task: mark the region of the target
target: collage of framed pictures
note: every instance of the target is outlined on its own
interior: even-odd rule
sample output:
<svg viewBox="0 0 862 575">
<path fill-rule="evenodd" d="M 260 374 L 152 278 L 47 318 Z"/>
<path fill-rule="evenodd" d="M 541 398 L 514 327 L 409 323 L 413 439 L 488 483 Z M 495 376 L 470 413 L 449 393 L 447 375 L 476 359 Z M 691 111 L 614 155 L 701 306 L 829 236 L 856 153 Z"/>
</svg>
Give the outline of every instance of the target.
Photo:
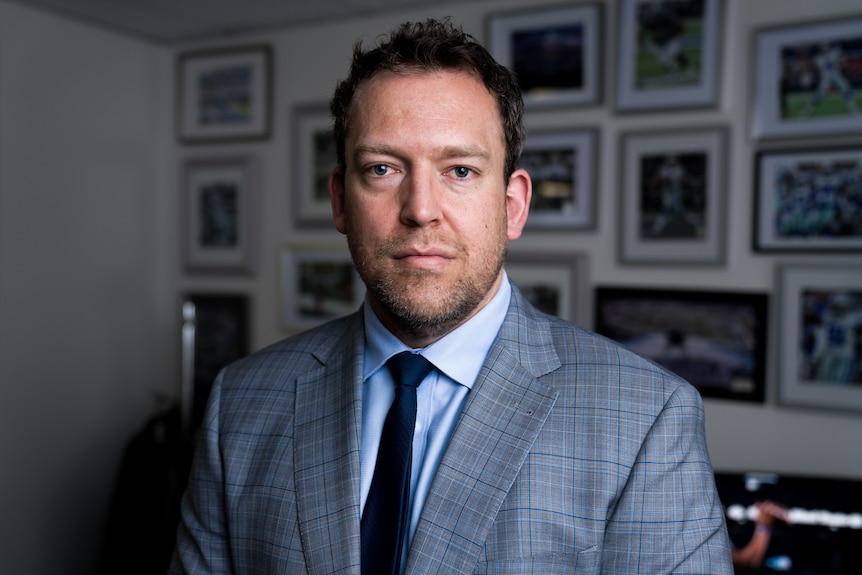
<svg viewBox="0 0 862 575">
<path fill-rule="evenodd" d="M 244 45 L 239 46 L 182 52 L 176 59 L 177 95 L 177 136 L 180 143 L 187 145 L 217 144 L 265 140 L 270 136 L 272 117 L 272 51 L 269 45 Z M 181 225 L 184 270 L 189 273 L 253 274 L 256 266 L 258 239 L 257 235 L 260 170 L 257 159 L 248 155 L 226 157 L 221 154 L 206 156 L 197 154 L 182 163 L 180 179 Z"/>
<path fill-rule="evenodd" d="M 862 16 L 765 28 L 755 31 L 754 98 L 751 120 L 751 136 L 759 145 L 756 153 L 755 200 L 752 221 L 752 249 L 762 253 L 847 256 L 862 253 L 862 146 L 839 138 L 862 132 Z M 777 401 L 781 404 L 862 412 L 862 290 L 862 270 L 857 259 L 821 265 L 783 261 L 777 263 L 777 290 L 780 295 L 777 329 L 778 337 Z"/>
<path fill-rule="evenodd" d="M 721 125 L 692 126 L 686 129 L 621 131 L 620 140 L 618 261 L 624 265 L 724 265 L 726 259 L 729 156 L 729 128 Z M 765 396 L 767 317 L 767 294 L 600 288 L 594 292 L 594 328 L 683 373 L 706 396 L 763 403 Z M 753 80 L 755 96 L 750 117 L 754 140 L 862 133 L 862 17 L 756 30 Z M 725 0 L 619 0 L 614 109 L 622 115 L 719 107 Z M 800 144 L 756 151 L 753 202 L 752 250 L 763 253 L 849 253 L 862 251 L 862 147 L 847 144 L 806 147 Z M 574 68 L 590 69 L 600 49 L 593 49 L 594 29 L 603 16 L 602 7 L 587 3 L 569 7 L 540 8 L 492 15 L 488 21 L 488 45 L 496 57 L 515 71 L 523 86 L 527 116 L 545 105 L 601 105 L 601 91 L 587 89 L 593 76 L 573 74 Z M 534 193 L 527 230 L 581 231 L 594 229 L 597 180 L 589 164 L 596 161 L 600 128 L 575 126 L 528 133 L 521 165 L 534 177 Z M 507 265 L 513 280 L 543 309 L 570 319 L 562 302 L 574 264 L 532 254 L 525 259 L 511 253 Z M 782 380 L 791 382 L 780 398 L 794 396 L 794 378 L 782 375 Z M 784 328 L 788 311 L 776 319 L 784 337 L 796 341 Z M 787 342 L 780 353 L 783 358 L 801 357 Z M 855 363 L 862 365 L 862 343 L 855 346 Z M 853 337 L 862 342 L 862 324 Z"/>
<path fill-rule="evenodd" d="M 179 188 L 183 271 L 187 274 L 232 277 L 252 277 L 256 271 L 259 241 L 260 166 L 256 156 L 244 153 L 232 155 L 215 152 L 209 155 L 198 153 L 184 160 L 180 168 Z M 271 135 L 273 90 L 271 46 L 256 44 L 183 52 L 176 59 L 177 140 L 184 145 L 199 146 L 266 141 Z M 219 369 L 251 352 L 250 338 L 251 297 L 244 292 L 210 293 L 194 291 L 182 295 L 181 333 L 183 374 L 180 406 L 185 434 L 193 434 L 199 424 L 213 383 Z"/>
<path fill-rule="evenodd" d="M 862 16 L 754 29 L 749 126 L 755 171 L 751 192 L 751 251 L 758 254 L 862 254 L 862 147 L 847 137 L 862 132 Z M 606 2 L 588 1 L 492 12 L 486 16 L 484 46 L 519 78 L 527 119 L 566 109 L 607 106 L 627 121 L 633 118 L 720 108 L 727 0 L 618 0 L 612 24 L 606 21 Z M 618 340 L 689 379 L 704 396 L 760 403 L 766 401 L 767 294 L 755 293 L 589 286 L 589 258 L 585 252 L 520 252 L 510 251 L 505 265 L 510 278 L 537 307 Z M 730 155 L 730 128 L 720 123 L 667 128 L 634 122 L 618 131 L 615 226 L 617 263 L 632 270 L 661 266 L 721 267 L 727 263 Z M 775 292 L 782 294 L 773 325 L 780 332 L 779 403 L 862 410 L 860 371 L 862 363 L 862 288 L 856 265 L 817 268 L 781 261 Z M 177 58 L 178 140 L 185 145 L 262 142 L 271 137 L 273 56 L 267 44 L 185 52 Z M 258 166 L 253 156 L 190 158 L 182 168 L 184 270 L 191 274 L 254 274 L 257 255 Z M 603 126 L 575 124 L 529 129 L 519 166 L 532 174 L 533 190 L 526 234 L 589 234 L 598 230 L 602 164 Z M 358 309 L 365 291 L 345 247 L 294 244 L 281 250 L 279 275 L 280 325 L 287 331 L 302 330 Z M 290 202 L 295 230 L 309 230 L 332 226 L 328 179 L 337 161 L 328 106 L 324 101 L 296 104 L 290 111 Z M 614 28 L 614 51 L 605 55 L 609 28 Z M 612 79 L 613 95 L 607 99 L 602 86 Z"/>
</svg>

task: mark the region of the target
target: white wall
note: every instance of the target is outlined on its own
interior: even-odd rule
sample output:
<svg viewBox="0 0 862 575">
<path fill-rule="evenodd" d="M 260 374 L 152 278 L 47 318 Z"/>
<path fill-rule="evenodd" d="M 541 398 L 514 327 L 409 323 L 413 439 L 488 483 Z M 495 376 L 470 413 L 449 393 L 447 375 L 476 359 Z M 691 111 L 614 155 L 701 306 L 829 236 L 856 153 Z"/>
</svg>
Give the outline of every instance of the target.
<svg viewBox="0 0 862 575">
<path fill-rule="evenodd" d="M 164 230 L 168 203 L 173 210 L 173 178 L 165 179 L 170 102 L 162 96 L 170 91 L 171 52 L 115 34 L 0 2 L 0 455 L 0 572 L 21 574 L 94 573 L 107 504 L 124 444 L 154 408 L 153 393 L 174 394 L 176 385 L 172 280 L 174 271 L 165 261 Z"/>
<path fill-rule="evenodd" d="M 291 113 L 296 105 L 326 102 L 336 81 L 345 74 L 354 39 L 370 41 L 402 20 L 450 14 L 476 36 L 484 39 L 486 18 L 492 12 L 537 4 L 523 0 L 479 1 L 238 38 L 183 48 L 266 41 L 274 45 L 276 77 L 274 133 L 270 141 L 238 145 L 178 146 L 173 133 L 173 51 L 0 1 L 0 455 L 0 549 L 5 573 L 92 573 L 106 505 L 122 447 L 152 408 L 151 392 L 178 393 L 177 300 L 182 291 L 240 291 L 253 296 L 253 347 L 258 348 L 286 335 L 279 322 L 278 256 L 281 248 L 292 243 L 345 245 L 334 230 L 298 230 L 293 226 Z M 775 264 L 812 258 L 756 255 L 749 251 L 754 145 L 747 136 L 752 31 L 763 26 L 862 13 L 857 0 L 729 0 L 725 14 L 721 106 L 711 110 L 619 116 L 611 109 L 617 2 L 606 2 L 606 102 L 599 106 L 528 114 L 529 128 L 595 126 L 601 129 L 600 197 L 597 230 L 584 233 L 528 233 L 511 249 L 589 252 L 593 284 L 757 290 L 775 295 Z M 717 269 L 621 266 L 616 260 L 619 135 L 626 130 L 725 124 L 730 130 L 728 263 Z M 862 462 L 855 444 L 862 436 L 862 418 L 857 414 L 783 407 L 775 404 L 775 370 L 769 370 L 769 398 L 763 406 L 706 399 L 709 448 L 717 469 L 767 469 L 781 472 L 862 478 Z M 253 154 L 261 163 L 260 263 L 254 277 L 192 276 L 181 272 L 179 174 L 185 159 L 239 154 Z M 854 265 L 862 263 L 859 255 L 832 259 Z"/>
</svg>

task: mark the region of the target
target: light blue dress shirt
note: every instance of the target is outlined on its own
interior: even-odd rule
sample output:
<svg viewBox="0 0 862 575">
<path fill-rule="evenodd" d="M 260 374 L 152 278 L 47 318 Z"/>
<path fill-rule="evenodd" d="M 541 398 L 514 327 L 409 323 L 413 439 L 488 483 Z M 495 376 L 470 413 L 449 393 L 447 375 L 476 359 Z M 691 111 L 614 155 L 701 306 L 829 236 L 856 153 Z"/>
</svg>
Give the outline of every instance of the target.
<svg viewBox="0 0 862 575">
<path fill-rule="evenodd" d="M 393 400 L 395 384 L 385 363 L 392 356 L 402 351 L 411 350 L 422 355 L 436 366 L 417 388 L 417 420 L 414 434 L 411 485 L 411 496 L 409 530 L 402 553 L 406 554 L 411 543 L 437 468 L 444 453 L 463 407 L 507 312 L 511 294 L 509 281 L 505 274 L 496 295 L 480 311 L 463 325 L 427 347 L 419 350 L 409 348 L 383 326 L 367 302 L 364 303 L 365 334 L 365 350 L 362 401 L 361 468 L 361 508 L 363 512 L 372 479 L 384 421 Z M 402 560 L 402 572 L 407 560 Z"/>
</svg>

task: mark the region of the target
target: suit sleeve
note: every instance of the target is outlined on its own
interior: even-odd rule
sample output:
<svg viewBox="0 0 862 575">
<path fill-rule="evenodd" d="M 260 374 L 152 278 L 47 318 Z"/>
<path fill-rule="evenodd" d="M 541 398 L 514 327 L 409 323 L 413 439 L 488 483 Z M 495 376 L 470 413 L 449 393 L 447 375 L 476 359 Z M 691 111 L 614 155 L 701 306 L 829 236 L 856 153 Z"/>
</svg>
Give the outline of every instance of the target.
<svg viewBox="0 0 862 575">
<path fill-rule="evenodd" d="M 604 573 L 668 574 L 672 573 L 733 574 L 723 509 L 716 491 L 713 472 L 706 447 L 702 401 L 697 391 L 689 384 L 682 384 L 674 391 L 646 435 L 627 483 L 608 523 L 605 536 Z"/>
<path fill-rule="evenodd" d="M 230 557 L 227 533 L 224 480 L 219 441 L 220 398 L 223 374 L 220 374 L 213 385 L 208 402 L 207 412 L 201 430 L 187 489 L 183 497 L 175 551 L 168 575 L 230 574 L 234 572 Z"/>
</svg>

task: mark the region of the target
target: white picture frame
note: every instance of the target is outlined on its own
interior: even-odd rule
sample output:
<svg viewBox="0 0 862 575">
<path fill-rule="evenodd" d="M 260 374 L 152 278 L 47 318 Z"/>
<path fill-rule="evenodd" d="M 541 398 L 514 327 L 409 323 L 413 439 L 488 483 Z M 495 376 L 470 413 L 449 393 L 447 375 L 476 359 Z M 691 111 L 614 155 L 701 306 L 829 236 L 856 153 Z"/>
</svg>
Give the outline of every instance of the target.
<svg viewBox="0 0 862 575">
<path fill-rule="evenodd" d="M 332 122 L 328 107 L 325 103 L 299 105 L 293 112 L 294 132 L 294 195 L 295 221 L 299 227 L 308 226 L 320 227 L 331 225 L 333 220 L 328 185 L 328 179 L 337 162 L 336 146 L 331 134 Z"/>
<path fill-rule="evenodd" d="M 580 252 L 566 253 L 552 253 L 532 251 L 509 251 L 505 266 L 508 277 L 522 292 L 531 303 L 541 310 L 589 329 L 591 320 L 590 309 L 590 298 L 589 255 Z"/>
<path fill-rule="evenodd" d="M 531 176 L 533 188 L 529 217 L 526 224 L 527 228 L 586 230 L 595 228 L 598 190 L 598 155 L 599 131 L 591 128 L 554 131 L 531 131 L 526 140 L 519 167 L 526 169 Z"/>
<path fill-rule="evenodd" d="M 862 132 L 862 97 L 858 96 L 859 79 L 848 81 L 842 70 L 846 58 L 840 52 L 850 49 L 857 52 L 862 46 L 862 16 L 823 22 L 768 28 L 757 31 L 754 40 L 754 60 L 751 74 L 754 87 L 754 102 L 751 123 L 751 136 L 756 139 L 838 135 Z M 841 82 L 848 82 L 854 90 L 852 97 L 856 111 L 847 102 Z M 829 73 L 821 73 L 821 66 L 831 67 L 843 80 Z M 821 79 L 826 81 L 824 88 L 836 88 L 825 95 L 821 93 Z"/>
<path fill-rule="evenodd" d="M 181 182 L 183 213 L 181 236 L 183 240 L 185 270 L 190 273 L 216 273 L 249 274 L 255 272 L 258 242 L 257 234 L 259 169 L 257 160 L 249 156 L 217 158 L 195 158 L 186 160 L 182 168 Z"/>
<path fill-rule="evenodd" d="M 720 81 L 722 0 L 621 0 L 619 8 L 619 52 L 618 57 L 616 107 L 620 112 L 717 106 Z"/>
<path fill-rule="evenodd" d="M 849 262 L 845 265 L 817 265 L 783 264 L 779 269 L 780 307 L 778 315 L 781 321 L 779 328 L 779 402 L 783 404 L 861 412 L 862 408 L 862 357 L 852 344 L 862 326 L 862 269 L 857 262 Z"/>
<path fill-rule="evenodd" d="M 280 256 L 280 276 L 281 322 L 284 329 L 291 332 L 302 331 L 356 311 L 364 299 L 365 287 L 354 267 L 349 251 L 345 248 L 332 246 L 290 245 L 282 250 Z"/>
<path fill-rule="evenodd" d="M 572 105 L 577 106 L 599 104 L 602 99 L 602 79 L 603 5 L 598 3 L 585 3 L 567 6 L 522 10 L 492 14 L 488 20 L 488 48 L 496 60 L 513 71 L 518 76 L 526 108 Z M 544 62 L 542 67 L 536 66 L 537 61 Z"/>
<path fill-rule="evenodd" d="M 622 137 L 622 158 L 620 204 L 620 233 L 619 256 L 622 263 L 645 264 L 691 264 L 718 265 L 724 263 L 726 238 L 725 221 L 728 129 L 722 127 L 705 127 L 696 129 L 658 132 L 648 131 L 624 133 Z"/>
</svg>

